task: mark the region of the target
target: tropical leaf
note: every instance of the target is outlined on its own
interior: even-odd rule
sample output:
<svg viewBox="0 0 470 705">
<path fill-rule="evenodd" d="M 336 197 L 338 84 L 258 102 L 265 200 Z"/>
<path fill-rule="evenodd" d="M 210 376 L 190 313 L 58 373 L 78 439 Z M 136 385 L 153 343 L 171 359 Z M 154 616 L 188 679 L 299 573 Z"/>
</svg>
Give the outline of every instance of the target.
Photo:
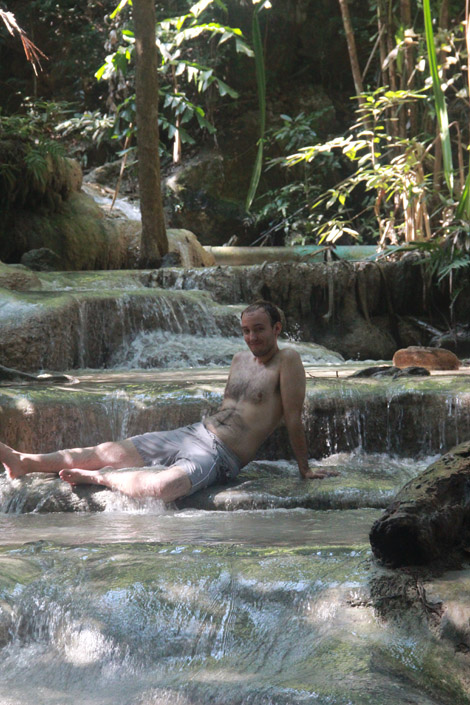
<svg viewBox="0 0 470 705">
<path fill-rule="evenodd" d="M 470 169 L 467 176 L 462 194 L 461 194 L 456 212 L 456 218 L 461 219 L 470 220 Z"/>
<path fill-rule="evenodd" d="M 442 150 L 445 179 L 451 196 L 453 195 L 454 180 L 452 154 L 451 147 L 448 116 L 444 93 L 443 92 L 439 75 L 436 51 L 435 47 L 430 4 L 430 0 L 423 0 L 423 8 L 425 24 L 425 31 L 428 54 L 434 97 L 436 113 L 438 121 Z"/>
<path fill-rule="evenodd" d="M 259 122 L 260 138 L 258 142 L 258 148 L 253 170 L 246 200 L 246 210 L 249 211 L 253 202 L 259 183 L 262 171 L 264 144 L 265 129 L 266 125 L 266 82 L 263 47 L 259 22 L 259 7 L 253 13 L 252 24 L 253 44 L 255 55 L 255 61 L 259 108 Z"/>
<path fill-rule="evenodd" d="M 132 6 L 132 0 L 120 0 L 119 4 L 117 6 L 114 11 L 110 14 L 110 19 L 114 19 L 119 12 L 128 4 Z"/>
</svg>

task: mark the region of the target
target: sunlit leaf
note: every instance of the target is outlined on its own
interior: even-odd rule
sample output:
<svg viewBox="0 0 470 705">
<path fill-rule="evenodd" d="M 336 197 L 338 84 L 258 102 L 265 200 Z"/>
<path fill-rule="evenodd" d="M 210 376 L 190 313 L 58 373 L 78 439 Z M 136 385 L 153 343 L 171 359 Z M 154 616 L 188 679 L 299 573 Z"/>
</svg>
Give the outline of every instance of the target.
<svg viewBox="0 0 470 705">
<path fill-rule="evenodd" d="M 423 8 L 425 23 L 426 42 L 428 51 L 428 57 L 434 95 L 436 112 L 438 120 L 441 142 L 445 177 L 450 194 L 453 195 L 453 165 L 449 129 L 447 109 L 439 75 L 432 23 L 430 0 L 423 0 Z"/>
<path fill-rule="evenodd" d="M 235 43 L 236 51 L 239 53 L 243 53 L 246 55 L 250 57 L 254 57 L 254 53 L 248 45 L 242 40 L 238 37 L 235 38 Z"/>
<path fill-rule="evenodd" d="M 118 5 L 115 9 L 110 15 L 110 19 L 114 19 L 119 12 L 128 4 L 132 6 L 132 0 L 120 0 L 119 4 Z"/>
</svg>

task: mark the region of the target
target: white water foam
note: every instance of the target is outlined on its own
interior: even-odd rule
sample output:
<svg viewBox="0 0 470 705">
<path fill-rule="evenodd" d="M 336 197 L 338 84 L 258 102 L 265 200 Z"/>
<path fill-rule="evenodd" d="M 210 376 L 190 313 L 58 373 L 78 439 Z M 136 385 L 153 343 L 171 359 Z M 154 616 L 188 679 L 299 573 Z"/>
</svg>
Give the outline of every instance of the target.
<svg viewBox="0 0 470 705">
<path fill-rule="evenodd" d="M 159 330 L 150 332 L 139 333 L 128 345 L 122 346 L 113 354 L 110 363 L 110 367 L 127 369 L 150 368 L 178 368 L 208 366 L 229 366 L 235 353 L 246 350 L 246 346 L 241 337 L 233 336 L 210 335 L 205 337 L 200 337 L 187 334 Z M 305 365 L 335 365 L 343 363 L 343 359 L 340 355 L 321 346 L 310 343 L 290 342 L 279 346 L 293 348 L 299 353 Z"/>
</svg>

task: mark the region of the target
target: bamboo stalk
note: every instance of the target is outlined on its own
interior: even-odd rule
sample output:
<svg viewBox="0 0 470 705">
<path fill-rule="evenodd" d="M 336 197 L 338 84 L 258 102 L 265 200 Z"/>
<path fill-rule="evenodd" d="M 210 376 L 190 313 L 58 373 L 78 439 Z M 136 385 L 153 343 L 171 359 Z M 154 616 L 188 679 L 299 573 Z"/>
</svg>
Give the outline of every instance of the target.
<svg viewBox="0 0 470 705">
<path fill-rule="evenodd" d="M 386 13 L 384 5 L 384 0 L 378 0 L 377 7 L 377 16 L 378 28 L 380 43 L 379 41 L 380 51 L 380 61 L 382 80 L 382 85 L 385 86 L 389 85 L 388 69 L 386 65 L 387 53 L 387 41 L 386 36 L 387 30 L 386 17 Z M 391 111 L 387 110 L 385 114 L 386 129 L 388 134 L 392 134 L 392 128 Z"/>
<path fill-rule="evenodd" d="M 385 65 L 387 55 L 386 44 L 386 29 L 385 16 L 383 4 L 383 0 L 378 0 L 377 7 L 377 12 L 378 32 L 380 52 L 380 62 L 382 78 L 382 85 L 386 86 L 389 83 L 388 78 L 388 72 Z"/>
<path fill-rule="evenodd" d="M 384 35 L 384 42 L 381 48 L 382 70 L 388 73 L 383 77 L 385 78 L 384 85 L 388 85 L 394 93 L 397 89 L 397 85 L 396 66 L 394 60 L 388 60 L 395 47 L 395 34 L 392 22 L 391 3 L 389 2 L 387 8 L 387 0 L 379 0 L 378 5 L 378 10 L 380 18 L 380 23 L 384 28 L 383 37 Z M 387 109 L 387 132 L 395 138 L 399 136 L 400 132 L 399 124 L 393 112 L 393 108 Z"/>
<path fill-rule="evenodd" d="M 414 84 L 415 70 L 415 47 L 412 35 L 413 33 L 412 27 L 411 4 L 410 0 L 401 0 L 401 20 L 404 27 L 405 27 L 404 50 L 405 59 L 404 64 L 406 70 L 403 75 L 404 79 L 402 85 L 403 89 L 412 89 Z M 409 123 L 409 133 L 413 138 L 417 133 L 417 104 L 412 102 L 407 105 L 407 115 Z"/>
<path fill-rule="evenodd" d="M 382 33 L 383 35 L 383 27 L 379 29 L 376 41 L 372 50 L 370 54 L 367 62 L 361 77 L 363 83 L 367 74 L 374 56 L 380 44 Z"/>
<path fill-rule="evenodd" d="M 362 77 L 360 69 L 354 33 L 347 0 L 339 0 L 343 23 L 343 25 L 346 37 L 350 62 L 356 93 L 358 97 L 359 103 L 361 106 L 365 102 L 361 95 L 364 91 Z"/>
</svg>

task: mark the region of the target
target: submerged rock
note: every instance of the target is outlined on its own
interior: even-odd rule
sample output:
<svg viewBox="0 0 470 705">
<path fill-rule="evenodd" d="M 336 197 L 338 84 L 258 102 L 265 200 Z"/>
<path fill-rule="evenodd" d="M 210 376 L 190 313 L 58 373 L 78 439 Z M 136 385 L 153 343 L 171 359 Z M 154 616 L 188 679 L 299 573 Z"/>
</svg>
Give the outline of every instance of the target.
<svg viewBox="0 0 470 705">
<path fill-rule="evenodd" d="M 93 445 L 104 441 L 119 440 L 143 432 L 175 428 L 200 421 L 205 416 L 215 412 L 222 402 L 228 370 L 221 368 L 192 370 L 189 378 L 185 370 L 110 370 L 103 372 L 78 372 L 80 383 L 71 390 L 63 385 L 21 385 L 16 389 L 11 385 L 0 397 L 0 437 L 3 442 L 25 452 L 50 452 L 57 449 Z M 401 457 L 423 457 L 439 453 L 470 437 L 470 397 L 466 378 L 445 376 L 392 380 L 386 378 L 373 380 L 336 378 L 332 369 L 332 378 L 308 377 L 304 416 L 310 458 L 323 458 L 335 453 L 361 448 L 365 452 L 384 452 Z M 259 450 L 258 459 L 276 460 L 293 457 L 285 426 L 277 429 Z M 398 479 L 393 486 L 396 493 L 407 477 Z"/>
<path fill-rule="evenodd" d="M 393 357 L 393 365 L 399 368 L 406 368 L 412 366 L 418 366 L 423 367 L 429 370 L 456 370 L 460 368 L 460 361 L 454 353 L 446 349 L 416 346 L 409 347 L 396 351 Z"/>
<path fill-rule="evenodd" d="M 39 375 L 34 375 L 0 365 L 0 383 L 4 382 L 11 383 L 24 382 L 29 384 L 37 382 L 41 383 L 67 383 L 76 382 L 76 380 L 68 375 L 56 375 L 48 373 L 44 373 Z"/>
<path fill-rule="evenodd" d="M 12 292 L 5 292 L 0 310 L 0 323 L 3 333 L 0 343 L 0 357 L 6 366 L 30 372 L 44 368 L 60 371 L 81 367 L 107 367 L 111 357 L 123 346 L 127 346 L 139 334 L 157 330 L 193 334 L 201 330 L 210 333 L 233 336 L 239 333 L 239 323 L 235 310 L 216 305 L 204 292 L 165 291 L 147 288 L 118 291 L 102 287 L 89 291 L 56 291 L 22 295 Z"/>
<path fill-rule="evenodd" d="M 430 371 L 423 367 L 408 367 L 401 369 L 394 366 L 379 366 L 377 367 L 371 367 L 360 370 L 350 375 L 352 378 L 389 377 L 396 379 L 401 377 L 414 376 L 430 376 Z"/>
<path fill-rule="evenodd" d="M 0 288 L 3 288 L 15 291 L 27 291 L 33 289 L 41 289 L 41 283 L 37 275 L 22 265 L 7 265 L 1 262 L 0 263 Z"/>
<path fill-rule="evenodd" d="M 370 534 L 370 542 L 375 556 L 386 563 L 395 566 L 421 564 L 447 559 L 452 551 L 470 546 L 470 440 L 454 448 L 403 487 L 385 513 L 372 527 Z"/>
</svg>

